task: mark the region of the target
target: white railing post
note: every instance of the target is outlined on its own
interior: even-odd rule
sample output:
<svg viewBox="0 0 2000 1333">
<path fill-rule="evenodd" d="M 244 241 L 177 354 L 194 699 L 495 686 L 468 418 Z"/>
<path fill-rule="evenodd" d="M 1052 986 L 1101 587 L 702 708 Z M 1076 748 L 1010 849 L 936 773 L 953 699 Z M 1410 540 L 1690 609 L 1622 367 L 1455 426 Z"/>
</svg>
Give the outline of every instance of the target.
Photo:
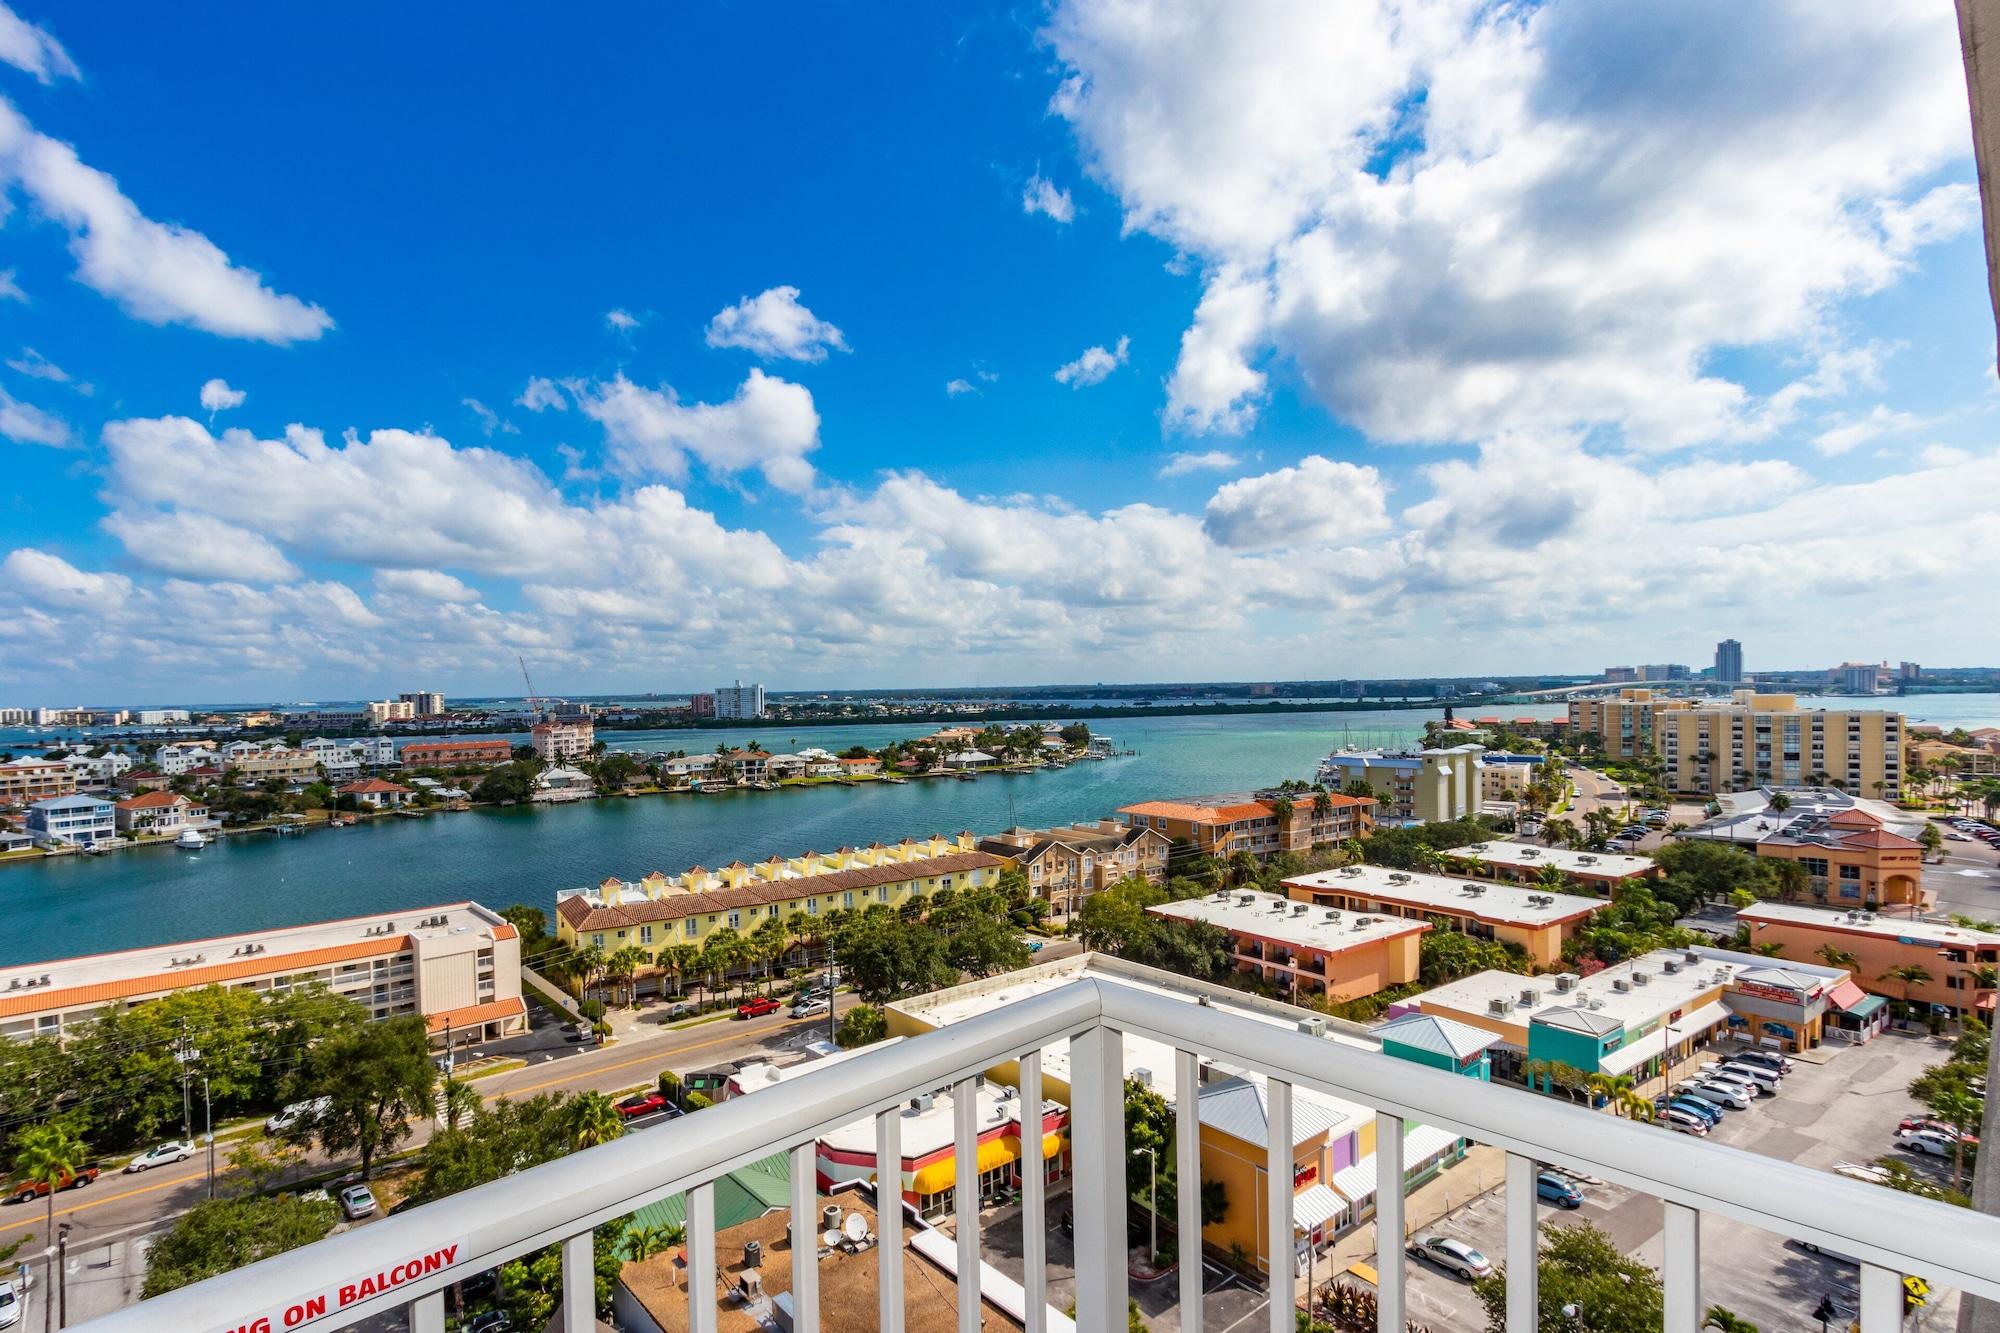
<svg viewBox="0 0 2000 1333">
<path fill-rule="evenodd" d="M 1122 1032 L 1099 1022 L 1070 1038 L 1072 1111 L 1074 1251 L 1077 1286 L 1077 1327 L 1087 1330 L 1116 1330 L 1126 1326 L 1129 1295 L 1126 1236 L 1128 1213 L 1126 1182 Z"/>
<path fill-rule="evenodd" d="M 1507 1333 L 1536 1333 L 1539 1326 L 1538 1302 L 1537 1165 L 1533 1159 L 1509 1152 L 1505 1168 L 1506 1310 Z"/>
<path fill-rule="evenodd" d="M 1700 1214 L 1698 1210 L 1667 1201 L 1664 1205 L 1664 1310 L 1663 1333 L 1697 1333 L 1704 1315 L 1701 1293 L 1700 1241 Z"/>
<path fill-rule="evenodd" d="M 793 1333 L 818 1333 L 819 1314 L 818 1271 L 819 1224 L 817 1206 L 816 1140 L 792 1148 L 790 1164 L 792 1219 L 792 1271 Z"/>
<path fill-rule="evenodd" d="M 1860 1277 L 1859 1323 L 1862 1333 L 1895 1333 L 1903 1327 L 1905 1296 L 1902 1275 L 1891 1269 L 1864 1262 L 1861 1266 Z"/>
<path fill-rule="evenodd" d="M 1297 1284 L 1293 1190 L 1294 1148 L 1292 1130 L 1292 1085 L 1272 1078 L 1267 1083 L 1267 1131 L 1266 1193 L 1267 1269 L 1269 1281 L 1268 1325 L 1272 1333 L 1296 1333 L 1296 1290 Z"/>
<path fill-rule="evenodd" d="M 419 1298 L 408 1306 L 409 1333 L 445 1333 L 445 1297 L 442 1291 Z"/>
<path fill-rule="evenodd" d="M 978 1333 L 981 1321 L 980 1270 L 981 1262 L 978 1092 L 982 1081 L 976 1077 L 957 1082 L 952 1088 L 954 1119 L 954 1209 L 957 1257 L 957 1316 L 960 1333 Z"/>
<path fill-rule="evenodd" d="M 560 1262 L 561 1272 L 561 1288 L 560 1305 L 565 1333 L 588 1333 L 595 1328 L 595 1292 L 594 1237 L 592 1232 L 586 1231 L 579 1235 L 569 1237 L 562 1242 Z"/>
<path fill-rule="evenodd" d="M 881 1333 L 903 1333 L 906 1298 L 904 1289 L 902 1224 L 903 1218 L 900 1124 L 903 1109 L 900 1103 L 876 1114 L 877 1147 L 876 1190 L 878 1243 L 877 1249 L 879 1302 L 878 1327 Z"/>
<path fill-rule="evenodd" d="M 715 1333 L 718 1320 L 716 1289 L 716 1230 L 714 1214 L 714 1186 L 712 1182 L 698 1185 L 688 1192 L 684 1243 L 687 1255 L 687 1296 L 690 1333 Z"/>
<path fill-rule="evenodd" d="M 1178 1322 L 1181 1333 L 1202 1333 L 1203 1259 L 1201 1215 L 1200 1136 L 1199 1104 L 1200 1062 L 1197 1052 L 1176 1050 L 1176 1166 L 1178 1254 L 1180 1268 Z"/>
<path fill-rule="evenodd" d="M 1404 1333 L 1406 1326 L 1406 1235 L 1403 1161 L 1405 1124 L 1399 1114 L 1379 1112 L 1376 1119 L 1376 1255 L 1379 1333 Z"/>
<path fill-rule="evenodd" d="M 1023 1241 L 1024 1333 L 1044 1333 L 1046 1321 L 1047 1278 L 1046 1159 L 1044 1152 L 1045 1105 L 1042 1082 L 1040 1049 L 1026 1052 L 1019 1061 L 1019 1084 L 1023 1156 L 1020 1166 L 1022 1179 L 1021 1218 Z"/>
</svg>

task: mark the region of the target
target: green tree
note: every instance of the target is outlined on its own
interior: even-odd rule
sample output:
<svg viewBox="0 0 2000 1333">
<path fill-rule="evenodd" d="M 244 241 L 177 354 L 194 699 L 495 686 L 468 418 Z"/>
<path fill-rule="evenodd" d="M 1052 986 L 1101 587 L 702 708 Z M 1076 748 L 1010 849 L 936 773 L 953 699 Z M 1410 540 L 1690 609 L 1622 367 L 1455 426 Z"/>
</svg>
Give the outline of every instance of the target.
<svg viewBox="0 0 2000 1333">
<path fill-rule="evenodd" d="M 1625 1255 L 1602 1230 L 1588 1223 L 1545 1227 L 1538 1258 L 1537 1326 L 1546 1329 L 1575 1330 L 1579 1333 L 1623 1333 L 1662 1326 L 1663 1318 L 1663 1285 L 1657 1271 Z M 1506 1278 L 1504 1270 L 1475 1281 L 1472 1287 L 1488 1316 L 1488 1333 L 1506 1333 Z M 1575 1307 L 1574 1317 L 1565 1314 L 1565 1307 Z"/>
<path fill-rule="evenodd" d="M 87 1145 L 62 1122 L 29 1126 L 17 1136 L 13 1160 L 13 1169 L 17 1180 L 45 1186 L 46 1236 L 54 1237 L 53 1209 L 57 1192 L 89 1162 Z"/>
<path fill-rule="evenodd" d="M 150 1298 L 323 1239 L 339 1220 L 334 1205 L 325 1199 L 309 1201 L 287 1195 L 205 1200 L 180 1217 L 148 1250 L 142 1296 Z"/>
<path fill-rule="evenodd" d="M 524 957 L 540 952 L 552 941 L 549 931 L 548 917 L 541 908 L 517 903 L 501 910 L 502 918 L 514 925 L 520 934 L 520 951 Z"/>
<path fill-rule="evenodd" d="M 1736 1315 L 1721 1305 L 1712 1305 L 1707 1311 L 1700 1327 L 1704 1329 L 1714 1329 L 1721 1333 L 1760 1333 L 1757 1325 Z"/>
<path fill-rule="evenodd" d="M 572 1150 L 570 1099 L 560 1094 L 546 1094 L 518 1101 L 506 1099 L 475 1108 L 465 1120 L 432 1136 L 418 1156 L 419 1175 L 408 1196 L 425 1203 L 564 1156 Z"/>
<path fill-rule="evenodd" d="M 327 1106 L 314 1121 L 302 1122 L 288 1133 L 300 1140 L 313 1139 L 328 1153 L 356 1152 L 360 1157 L 363 1180 L 369 1179 L 376 1156 L 403 1140 L 414 1117 L 432 1114 L 436 1070 L 430 1058 L 425 1020 L 417 1015 L 382 1020 L 333 1037 L 308 1053 L 303 1096 L 327 1098 Z"/>
<path fill-rule="evenodd" d="M 1909 1001 L 1911 986 L 1928 983 L 1933 980 L 1932 975 L 1922 965 L 1912 963 L 1895 966 L 1886 971 L 1879 979 L 1886 981 L 1895 981 L 1901 983 L 1903 990 L 1903 1001 L 1906 1006 Z"/>
<path fill-rule="evenodd" d="M 887 1035 L 885 1015 L 880 1008 L 867 1004 L 859 1004 L 850 1009 L 841 1019 L 835 1040 L 842 1049 L 855 1049 L 884 1039 Z"/>
<path fill-rule="evenodd" d="M 567 1105 L 567 1117 L 570 1141 L 574 1148 L 580 1150 L 613 1141 L 625 1133 L 622 1119 L 610 1097 L 602 1092 L 585 1092 L 571 1098 Z"/>
</svg>

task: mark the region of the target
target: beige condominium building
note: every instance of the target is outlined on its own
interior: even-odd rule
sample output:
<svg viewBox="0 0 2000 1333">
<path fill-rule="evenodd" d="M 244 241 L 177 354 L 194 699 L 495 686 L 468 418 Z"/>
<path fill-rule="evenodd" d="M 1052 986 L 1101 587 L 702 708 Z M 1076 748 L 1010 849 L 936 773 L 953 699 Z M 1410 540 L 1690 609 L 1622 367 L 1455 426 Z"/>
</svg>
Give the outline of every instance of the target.
<svg viewBox="0 0 2000 1333">
<path fill-rule="evenodd" d="M 1665 765 L 1665 781 L 1678 793 L 1703 795 L 1754 787 L 1836 786 L 1859 797 L 1894 799 L 1901 793 L 1904 715 L 1880 710 L 1805 708 L 1791 695 L 1738 690 L 1727 704 L 1707 704 L 1655 716 L 1655 746 Z"/>
<path fill-rule="evenodd" d="M 1574 738 L 1588 732 L 1600 738 L 1606 755 L 1622 759 L 1638 758 L 1654 752 L 1654 737 L 1660 716 L 1693 707 L 1692 701 L 1682 698 L 1668 698 L 1646 687 L 1620 690 L 1616 698 L 1577 698 L 1569 703 L 1569 734 Z"/>
<path fill-rule="evenodd" d="M 459 902 L 388 916 L 360 917 L 0 969 L 0 1036 L 20 1041 L 41 1036 L 62 1037 L 110 1007 L 129 1007 L 181 991 L 215 985 L 273 995 L 314 983 L 363 1006 L 376 1019 L 422 1013 L 434 1038 L 443 1039 L 448 1025 L 454 1042 L 523 1033 L 528 1026 L 520 987 L 519 931 L 496 913 L 474 902 Z"/>
</svg>

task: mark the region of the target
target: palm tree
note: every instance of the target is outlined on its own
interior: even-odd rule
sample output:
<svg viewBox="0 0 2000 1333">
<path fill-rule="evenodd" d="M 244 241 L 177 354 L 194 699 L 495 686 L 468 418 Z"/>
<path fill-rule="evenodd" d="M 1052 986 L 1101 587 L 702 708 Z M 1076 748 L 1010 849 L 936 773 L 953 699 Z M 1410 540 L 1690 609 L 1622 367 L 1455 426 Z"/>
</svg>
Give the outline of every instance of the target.
<svg viewBox="0 0 2000 1333">
<path fill-rule="evenodd" d="M 451 1077 L 444 1082 L 440 1109 L 448 1130 L 457 1130 L 481 1103 L 478 1093 L 467 1082 Z"/>
<path fill-rule="evenodd" d="M 1928 983 L 1933 980 L 1932 975 L 1919 964 L 1903 964 L 1890 969 L 1878 979 L 1887 981 L 1892 980 L 1901 982 L 1903 987 L 1902 1003 L 1906 1011 L 1909 1003 L 1910 990 L 1913 985 Z"/>
<path fill-rule="evenodd" d="M 1550 864 L 1541 868 L 1534 881 L 1536 887 L 1543 890 L 1557 892 L 1565 891 L 1572 886 L 1569 876 L 1558 865 Z"/>
<path fill-rule="evenodd" d="M 1766 941 L 1755 944 L 1752 951 L 1759 955 L 1769 957 L 1778 957 L 1784 954 L 1784 945 L 1776 941 Z"/>
<path fill-rule="evenodd" d="M 655 1225 L 637 1225 L 627 1229 L 623 1238 L 626 1257 L 633 1262 L 640 1262 L 671 1247 L 672 1242 L 667 1241 L 667 1227 Z"/>
<path fill-rule="evenodd" d="M 54 1238 L 53 1210 L 56 1193 L 88 1163 L 88 1150 L 82 1140 L 60 1122 L 27 1127 L 17 1136 L 13 1167 L 16 1179 L 45 1187 L 47 1237 Z M 44 1292 L 44 1300 L 52 1293 Z"/>
<path fill-rule="evenodd" d="M 673 973 L 676 992 L 685 992 L 686 974 L 697 967 L 700 951 L 696 946 L 684 943 L 676 943 L 662 948 L 659 953 L 659 962 Z"/>
<path fill-rule="evenodd" d="M 1758 1326 L 1736 1315 L 1721 1305 L 1713 1305 L 1707 1311 L 1701 1329 L 1713 1329 L 1721 1333 L 1759 1333 Z"/>
<path fill-rule="evenodd" d="M 624 1129 L 622 1119 L 609 1096 L 600 1092 L 585 1092 L 573 1098 L 566 1109 L 570 1140 L 574 1149 L 581 1150 L 614 1140 L 622 1136 Z"/>
<path fill-rule="evenodd" d="M 618 988 L 623 987 L 627 989 L 627 1004 L 632 1003 L 635 998 L 632 985 L 638 969 L 648 961 L 645 951 L 635 946 L 629 945 L 616 950 L 605 960 L 604 969 L 607 979 L 612 985 L 615 999 Z"/>
<path fill-rule="evenodd" d="M 772 977 L 772 965 L 784 956 L 790 946 L 789 936 L 779 918 L 766 917 L 751 934 L 751 941 L 765 967 L 766 988 Z"/>
<path fill-rule="evenodd" d="M 1828 942 L 1815 951 L 1817 956 L 1829 966 L 1851 970 L 1858 963 L 1855 955 Z"/>
</svg>

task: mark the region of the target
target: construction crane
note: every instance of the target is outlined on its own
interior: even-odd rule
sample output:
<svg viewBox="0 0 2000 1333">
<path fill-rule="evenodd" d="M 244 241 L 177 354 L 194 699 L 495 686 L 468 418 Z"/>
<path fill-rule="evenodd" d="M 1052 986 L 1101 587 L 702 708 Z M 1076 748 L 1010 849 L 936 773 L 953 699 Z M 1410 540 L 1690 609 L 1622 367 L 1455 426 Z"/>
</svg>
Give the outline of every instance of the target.
<svg viewBox="0 0 2000 1333">
<path fill-rule="evenodd" d="M 517 654 L 517 658 L 526 688 L 526 693 L 524 701 L 529 711 L 539 720 L 542 710 L 537 706 L 543 701 L 535 692 L 523 655 Z"/>
</svg>

